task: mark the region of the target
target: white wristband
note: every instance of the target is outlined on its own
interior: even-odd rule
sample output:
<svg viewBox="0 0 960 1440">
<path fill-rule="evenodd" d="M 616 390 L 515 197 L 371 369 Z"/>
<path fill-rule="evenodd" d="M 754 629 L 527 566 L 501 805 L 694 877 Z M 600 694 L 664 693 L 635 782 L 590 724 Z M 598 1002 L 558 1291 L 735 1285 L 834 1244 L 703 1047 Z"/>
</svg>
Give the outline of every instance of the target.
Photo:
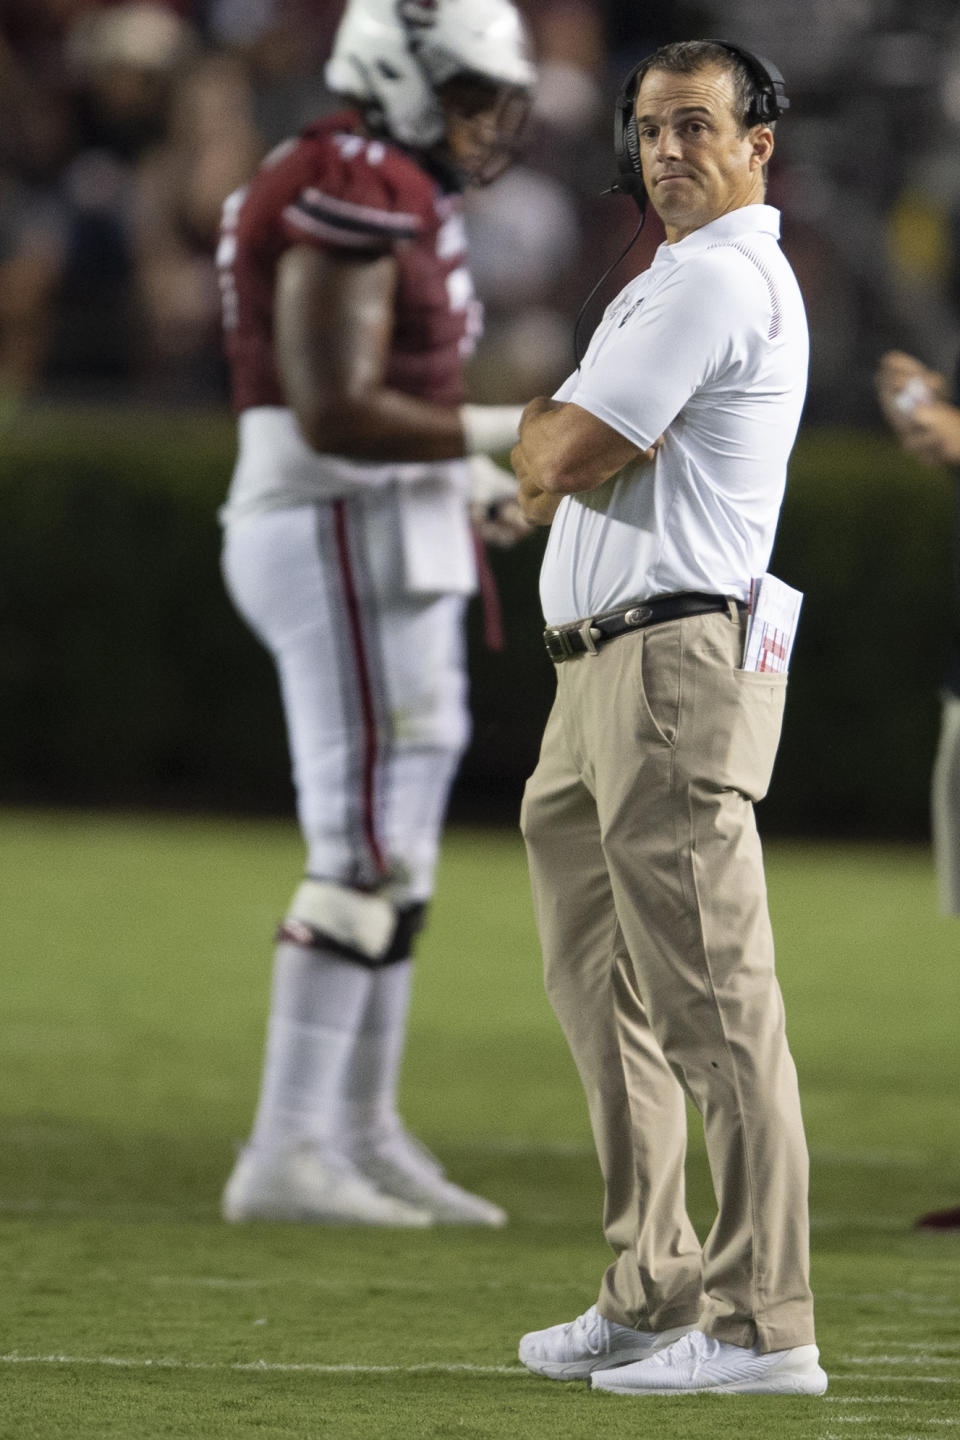
<svg viewBox="0 0 960 1440">
<path fill-rule="evenodd" d="M 469 498 L 470 503 L 488 512 L 491 508 L 510 500 L 517 500 L 518 484 L 516 478 L 486 456 L 474 455 L 467 460 L 470 480 Z"/>
<path fill-rule="evenodd" d="M 498 453 L 512 448 L 518 440 L 519 423 L 524 407 L 517 405 L 479 405 L 467 404 L 460 407 L 460 416 L 465 438 L 465 453 L 469 455 Z"/>
</svg>

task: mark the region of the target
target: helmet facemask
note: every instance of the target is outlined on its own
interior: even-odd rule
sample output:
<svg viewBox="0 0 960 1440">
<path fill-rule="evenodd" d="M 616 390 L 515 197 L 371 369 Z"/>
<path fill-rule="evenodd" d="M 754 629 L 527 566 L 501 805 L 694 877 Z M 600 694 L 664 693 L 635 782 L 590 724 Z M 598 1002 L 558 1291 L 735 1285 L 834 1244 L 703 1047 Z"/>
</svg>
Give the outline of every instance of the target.
<svg viewBox="0 0 960 1440">
<path fill-rule="evenodd" d="M 444 120 L 444 138 L 433 151 L 451 169 L 463 184 L 482 187 L 491 184 L 514 163 L 520 153 L 531 106 L 529 93 L 520 87 L 496 85 L 483 77 L 468 73 L 455 76 L 438 87 L 437 94 Z"/>
</svg>

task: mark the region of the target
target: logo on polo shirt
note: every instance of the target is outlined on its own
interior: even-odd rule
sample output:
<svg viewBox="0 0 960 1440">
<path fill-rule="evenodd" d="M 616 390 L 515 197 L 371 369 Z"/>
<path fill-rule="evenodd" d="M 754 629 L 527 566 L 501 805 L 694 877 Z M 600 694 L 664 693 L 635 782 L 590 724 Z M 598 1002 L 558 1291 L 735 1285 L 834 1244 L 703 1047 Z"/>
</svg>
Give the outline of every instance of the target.
<svg viewBox="0 0 960 1440">
<path fill-rule="evenodd" d="M 625 312 L 619 320 L 617 328 L 621 328 L 629 319 L 642 305 L 645 297 L 641 297 L 632 304 Z"/>
</svg>

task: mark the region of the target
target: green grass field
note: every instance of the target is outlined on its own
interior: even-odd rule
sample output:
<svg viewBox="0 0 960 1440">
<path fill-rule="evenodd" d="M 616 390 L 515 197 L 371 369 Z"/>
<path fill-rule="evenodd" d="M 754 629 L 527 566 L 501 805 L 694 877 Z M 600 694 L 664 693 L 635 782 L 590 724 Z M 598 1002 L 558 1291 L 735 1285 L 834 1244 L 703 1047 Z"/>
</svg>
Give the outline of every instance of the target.
<svg viewBox="0 0 960 1440">
<path fill-rule="evenodd" d="M 0 1043 L 0 1438 L 73 1437 L 379 1440 L 383 1437 L 517 1437 L 521 1440 L 657 1439 L 900 1440 L 960 1434 L 960 1233 L 918 1234 L 911 1225 L 919 1211 L 960 1202 L 960 923 L 937 917 L 929 857 L 922 849 L 770 844 L 768 868 L 781 975 L 804 1098 L 813 1165 L 813 1262 L 821 1352 L 832 1383 L 824 1400 L 735 1398 L 621 1399 L 536 1379 L 517 1366 L 516 1341 L 522 1331 L 572 1317 L 592 1302 L 607 1254 L 599 1230 L 600 1191 L 578 1082 L 542 993 L 521 848 L 513 833 L 456 830 L 447 837 L 432 923 L 422 948 L 404 1082 L 405 1116 L 460 1180 L 508 1206 L 513 1222 L 504 1232 L 372 1232 L 292 1227 L 227 1227 L 218 1220 L 218 1194 L 252 1114 L 266 1006 L 271 928 L 296 880 L 302 855 L 293 825 L 0 812 L 0 931 L 5 965 Z M 690 1167 L 691 1215 L 702 1232 L 712 1217 L 703 1146 L 694 1134 Z"/>
</svg>

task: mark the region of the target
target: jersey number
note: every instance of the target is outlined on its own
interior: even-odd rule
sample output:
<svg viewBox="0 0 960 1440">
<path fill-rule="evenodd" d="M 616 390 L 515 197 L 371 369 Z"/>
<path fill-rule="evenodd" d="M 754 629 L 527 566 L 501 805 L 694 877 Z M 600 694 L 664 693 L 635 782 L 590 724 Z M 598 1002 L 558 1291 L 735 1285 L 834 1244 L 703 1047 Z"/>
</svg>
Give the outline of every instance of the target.
<svg viewBox="0 0 960 1440">
<path fill-rule="evenodd" d="M 234 269 L 237 252 L 237 230 L 240 210 L 246 198 L 248 187 L 244 186 L 231 194 L 224 203 L 222 210 L 220 238 L 216 253 L 216 266 L 221 299 L 223 326 L 226 333 L 235 330 L 239 322 L 239 302 Z"/>
</svg>

